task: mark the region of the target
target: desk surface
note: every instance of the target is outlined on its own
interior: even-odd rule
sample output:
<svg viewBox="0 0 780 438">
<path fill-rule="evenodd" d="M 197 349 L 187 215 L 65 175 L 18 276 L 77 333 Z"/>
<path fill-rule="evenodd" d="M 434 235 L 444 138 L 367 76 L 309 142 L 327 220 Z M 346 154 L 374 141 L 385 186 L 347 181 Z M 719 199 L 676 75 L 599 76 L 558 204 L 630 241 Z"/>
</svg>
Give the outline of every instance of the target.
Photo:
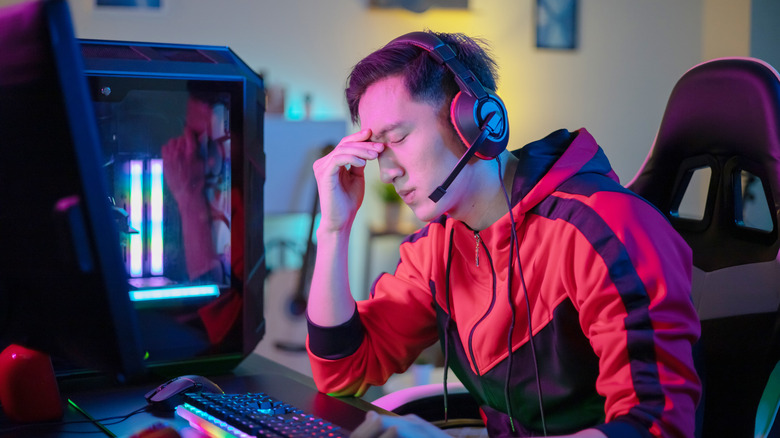
<svg viewBox="0 0 780 438">
<path fill-rule="evenodd" d="M 318 392 L 310 378 L 263 357 L 253 354 L 246 358 L 230 375 L 209 377 L 227 393 L 263 392 L 297 407 L 309 413 L 341 426 L 350 432 L 362 421 L 366 410 L 384 411 L 361 399 L 355 398 L 334 398 Z M 70 399 L 95 419 L 114 417 L 128 414 L 147 405 L 144 396 L 157 383 L 106 388 L 83 388 L 62 390 L 62 395 L 65 406 L 65 416 L 62 423 L 15 427 L 4 418 L 0 416 L 0 436 L 11 438 L 20 437 L 61 437 L 110 436 L 91 423 L 83 421 L 87 418 L 66 401 Z M 111 421 L 101 422 L 108 431 L 119 437 L 126 437 L 159 423 L 171 426 L 179 430 L 187 427 L 187 422 L 172 413 L 166 415 L 143 412 L 118 423 Z"/>
</svg>

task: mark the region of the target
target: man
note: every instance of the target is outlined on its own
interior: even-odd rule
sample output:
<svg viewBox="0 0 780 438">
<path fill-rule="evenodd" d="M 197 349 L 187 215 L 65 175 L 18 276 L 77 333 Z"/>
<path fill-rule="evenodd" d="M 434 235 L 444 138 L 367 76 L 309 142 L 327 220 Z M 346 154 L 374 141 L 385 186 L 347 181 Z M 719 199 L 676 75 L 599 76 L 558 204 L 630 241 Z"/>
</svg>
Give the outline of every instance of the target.
<svg viewBox="0 0 780 438">
<path fill-rule="evenodd" d="M 585 129 L 572 132 L 560 130 L 513 152 L 501 150 L 495 159 L 470 158 L 454 180 L 447 179 L 468 147 L 450 109 L 453 97 L 463 93 L 466 80 L 454 81 L 453 72 L 463 70 L 439 61 L 447 56 L 401 37 L 373 53 L 354 66 L 346 93 L 353 119 L 363 130 L 344 138 L 330 154 L 314 163 L 322 214 L 317 234 L 317 254 L 308 308 L 310 361 L 319 390 L 338 395 L 360 395 L 371 385 L 382 385 L 391 374 L 405 371 L 423 349 L 440 339 L 447 363 L 480 404 L 490 436 L 528 436 L 572 434 L 579 436 L 692 436 L 700 384 L 693 366 L 691 347 L 699 336 L 699 323 L 690 300 L 691 251 L 656 208 L 621 186 L 601 149 Z M 364 197 L 364 165 L 376 158 L 383 181 L 392 184 L 417 217 L 429 223 L 400 244 L 400 260 L 395 272 L 378 277 L 367 300 L 354 303 L 348 282 L 347 251 L 351 225 Z M 495 65 L 481 45 L 463 35 L 429 34 L 448 45 L 489 94 L 496 90 Z M 421 433 L 412 422 L 371 415 L 360 430 L 366 437 L 392 426 L 409 437 Z M 495 110 L 478 123 L 483 132 L 494 121 Z M 446 179 L 452 184 L 436 203 L 437 188 Z"/>
</svg>

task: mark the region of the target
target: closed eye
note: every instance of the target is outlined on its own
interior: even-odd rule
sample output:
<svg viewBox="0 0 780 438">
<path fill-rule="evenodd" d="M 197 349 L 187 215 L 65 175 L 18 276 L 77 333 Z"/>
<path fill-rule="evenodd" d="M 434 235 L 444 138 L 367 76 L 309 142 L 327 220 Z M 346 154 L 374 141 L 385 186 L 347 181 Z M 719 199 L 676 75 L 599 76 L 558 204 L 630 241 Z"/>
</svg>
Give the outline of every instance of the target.
<svg viewBox="0 0 780 438">
<path fill-rule="evenodd" d="M 405 134 L 404 136 L 396 140 L 390 140 L 390 143 L 393 144 L 399 144 L 403 142 L 406 138 L 407 137 Z"/>
</svg>

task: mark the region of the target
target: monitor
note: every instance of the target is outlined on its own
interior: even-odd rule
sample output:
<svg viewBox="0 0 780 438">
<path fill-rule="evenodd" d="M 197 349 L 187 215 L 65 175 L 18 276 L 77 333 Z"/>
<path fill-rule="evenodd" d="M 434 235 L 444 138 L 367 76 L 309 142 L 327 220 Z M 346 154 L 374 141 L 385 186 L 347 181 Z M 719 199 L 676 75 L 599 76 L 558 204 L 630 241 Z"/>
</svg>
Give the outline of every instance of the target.
<svg viewBox="0 0 780 438">
<path fill-rule="evenodd" d="M 128 294 L 127 276 L 120 251 L 121 245 L 109 196 L 93 104 L 89 95 L 82 61 L 66 1 L 51 0 L 20 3 L 0 9 L 0 109 L 0 280 L 0 349 L 13 343 L 48 353 L 60 369 L 86 369 L 103 371 L 122 380 L 135 378 L 145 373 L 136 314 Z"/>
</svg>

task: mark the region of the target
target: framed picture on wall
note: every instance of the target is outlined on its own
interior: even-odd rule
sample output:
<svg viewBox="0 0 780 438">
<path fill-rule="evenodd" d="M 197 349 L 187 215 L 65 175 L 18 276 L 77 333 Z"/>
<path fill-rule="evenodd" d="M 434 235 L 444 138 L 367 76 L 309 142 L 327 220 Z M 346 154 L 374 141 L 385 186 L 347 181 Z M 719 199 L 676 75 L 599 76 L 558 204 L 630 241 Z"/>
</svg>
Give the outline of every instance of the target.
<svg viewBox="0 0 780 438">
<path fill-rule="evenodd" d="M 572 50 L 577 48 L 577 28 L 578 0 L 536 0 L 536 44 L 538 48 Z"/>
</svg>

